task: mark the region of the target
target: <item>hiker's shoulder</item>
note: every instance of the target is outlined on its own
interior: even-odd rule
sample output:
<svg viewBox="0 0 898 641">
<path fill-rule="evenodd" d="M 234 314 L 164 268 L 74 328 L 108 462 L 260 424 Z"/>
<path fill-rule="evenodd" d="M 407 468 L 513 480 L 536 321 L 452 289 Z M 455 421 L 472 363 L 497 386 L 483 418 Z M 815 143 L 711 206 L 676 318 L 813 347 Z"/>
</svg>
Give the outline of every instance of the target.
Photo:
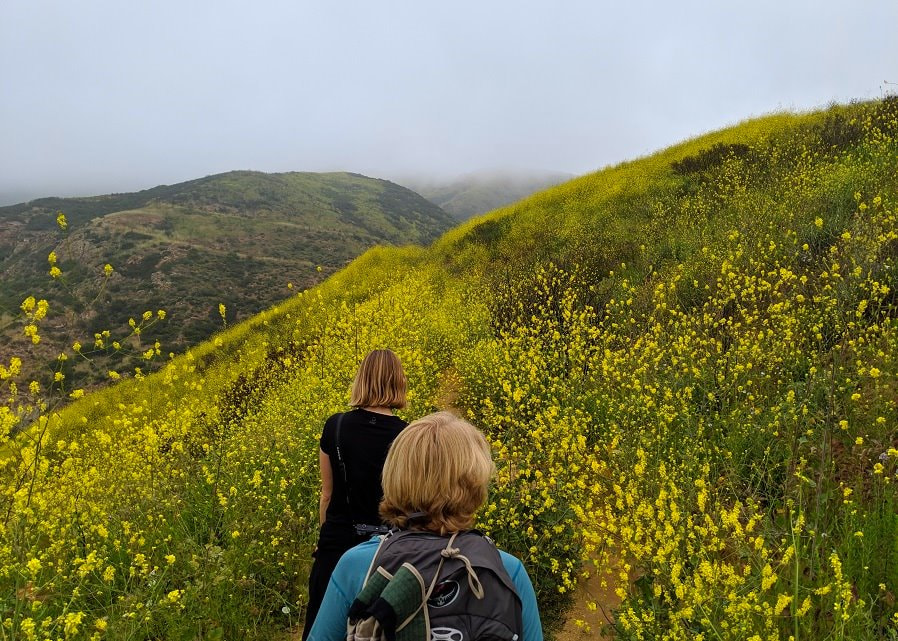
<svg viewBox="0 0 898 641">
<path fill-rule="evenodd" d="M 367 570 L 378 548 L 380 541 L 380 537 L 373 537 L 373 538 L 351 548 L 344 553 L 338 562 L 338 566 L 343 565 L 347 567 L 355 567 L 360 564 L 365 565 L 363 569 Z"/>
<path fill-rule="evenodd" d="M 351 410 L 346 412 L 340 412 L 332 414 L 325 420 L 324 427 L 328 430 L 332 430 L 336 428 L 338 422 L 340 422 L 342 416 L 342 423 L 347 424 L 353 421 L 353 414 Z"/>
<path fill-rule="evenodd" d="M 327 442 L 329 445 L 335 441 L 338 424 L 344 429 L 351 429 L 357 421 L 352 411 L 333 414 L 326 419 L 323 426 L 321 439 L 322 443 Z"/>
<path fill-rule="evenodd" d="M 511 578 L 514 580 L 516 576 L 522 573 L 526 575 L 526 570 L 522 562 L 518 558 L 511 554 L 502 550 L 499 550 L 499 555 L 503 565 Z"/>
<path fill-rule="evenodd" d="M 332 574 L 331 579 L 345 595 L 349 599 L 360 590 L 372 561 L 378 546 L 378 540 L 374 539 L 355 546 L 344 553 L 339 560 Z"/>
</svg>

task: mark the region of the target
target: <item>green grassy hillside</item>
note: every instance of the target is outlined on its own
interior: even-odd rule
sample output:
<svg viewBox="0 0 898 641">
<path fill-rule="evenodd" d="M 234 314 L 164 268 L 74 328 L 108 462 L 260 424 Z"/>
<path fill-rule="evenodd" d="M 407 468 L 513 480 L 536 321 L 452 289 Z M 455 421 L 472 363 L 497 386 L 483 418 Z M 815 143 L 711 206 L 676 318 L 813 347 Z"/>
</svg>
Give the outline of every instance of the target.
<svg viewBox="0 0 898 641">
<path fill-rule="evenodd" d="M 269 638 L 298 624 L 317 519 L 317 438 L 326 415 L 346 407 L 351 376 L 367 349 L 388 346 L 399 353 L 410 377 L 409 419 L 450 406 L 483 429 L 493 444 L 498 474 L 478 524 L 528 566 L 548 626 L 558 623 L 575 592 L 585 611 L 613 608 L 614 626 L 604 632 L 622 639 L 895 639 L 898 583 L 898 437 L 898 99 L 753 120 L 556 187 L 454 229 L 429 248 L 375 248 L 319 285 L 218 335 L 146 379 L 124 381 L 38 420 L 6 446 L 0 488 L 3 540 L 0 550 L 0 614 L 9 633 L 40 638 L 96 634 L 109 639 L 194 638 Z M 20 381 L 0 422 L 7 430 L 40 399 Z M 612 604 L 575 591 L 590 575 L 617 596 Z"/>
<path fill-rule="evenodd" d="M 478 172 L 449 181 L 401 181 L 439 207 L 452 215 L 459 221 L 465 221 L 479 214 L 483 214 L 515 202 L 537 192 L 571 179 L 573 175 L 554 172 L 538 173 L 492 172 Z"/>
<path fill-rule="evenodd" d="M 0 209 L 0 328 L 6 328 L 0 342 L 0 356 L 8 357 L 20 327 L 9 324 L 26 295 L 54 300 L 53 316 L 74 318 L 68 342 L 89 339 L 102 330 L 127 327 L 128 319 L 148 310 L 166 309 L 167 321 L 156 326 L 154 333 L 168 351 L 179 352 L 205 339 L 222 326 L 217 305 L 225 303 L 228 322 L 249 317 L 291 294 L 288 284 L 300 290 L 319 282 L 373 245 L 428 244 L 453 223 L 451 217 L 416 194 L 393 183 L 353 174 L 271 173 L 239 171 L 133 193 L 70 199 L 46 198 Z M 51 283 L 47 258 L 51 250 L 57 253 L 62 277 Z M 56 232 L 56 211 L 66 214 L 70 232 L 63 241 Z M 43 345 L 45 356 L 54 356 L 64 344 Z M 85 309 L 98 290 L 103 292 L 88 315 Z M 103 266 L 108 262 L 115 270 L 108 279 L 103 276 Z M 103 373 L 109 368 L 106 362 L 94 369 Z M 89 376 L 86 362 L 80 364 Z"/>
</svg>

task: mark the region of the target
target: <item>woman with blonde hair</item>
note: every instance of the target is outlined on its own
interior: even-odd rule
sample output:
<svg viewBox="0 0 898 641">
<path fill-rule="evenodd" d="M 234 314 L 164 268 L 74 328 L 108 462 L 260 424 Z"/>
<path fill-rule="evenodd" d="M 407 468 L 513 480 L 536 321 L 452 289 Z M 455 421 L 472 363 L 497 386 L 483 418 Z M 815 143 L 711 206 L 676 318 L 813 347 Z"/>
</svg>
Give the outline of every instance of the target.
<svg viewBox="0 0 898 641">
<path fill-rule="evenodd" d="M 335 414 L 326 420 L 320 441 L 319 461 L 322 486 L 319 507 L 320 532 L 309 579 L 309 601 L 306 612 L 306 622 L 302 637 L 306 639 L 323 597 L 332 572 L 343 553 L 361 541 L 369 539 L 383 523 L 377 509 L 383 493 L 381 486 L 381 473 L 390 444 L 408 424 L 392 412 L 406 406 L 407 382 L 400 360 L 390 349 L 373 350 L 364 358 L 354 379 L 350 395 L 350 404 L 354 409 L 348 412 Z"/>
<path fill-rule="evenodd" d="M 479 638 L 542 641 L 543 635 L 534 589 L 523 565 L 515 556 L 497 550 L 490 540 L 471 531 L 477 510 L 486 502 L 488 483 L 495 470 L 488 445 L 483 435 L 471 424 L 445 411 L 414 420 L 393 442 L 384 465 L 382 483 L 384 495 L 379 513 L 394 530 L 356 546 L 345 553 L 333 572 L 319 612 L 310 633 L 310 641 L 346 641 L 348 621 L 369 615 L 387 626 L 386 638 L 411 639 L 428 635 L 454 641 L 475 641 Z M 411 593 L 418 592 L 417 604 L 398 614 L 408 601 L 390 602 L 386 589 L 376 601 L 365 596 L 378 575 L 398 580 L 412 560 L 417 561 Z M 477 614 L 464 609 L 446 619 L 444 612 L 455 601 L 480 602 Z M 424 620 L 414 633 L 409 632 L 417 617 Z M 423 569 L 429 560 L 439 567 Z M 420 552 L 429 545 L 427 558 Z M 507 616 L 498 612 L 516 609 Z M 494 575 L 493 583 L 487 583 L 488 575 Z M 486 621 L 493 618 L 509 624 Z M 442 623 L 434 623 L 442 613 Z"/>
</svg>

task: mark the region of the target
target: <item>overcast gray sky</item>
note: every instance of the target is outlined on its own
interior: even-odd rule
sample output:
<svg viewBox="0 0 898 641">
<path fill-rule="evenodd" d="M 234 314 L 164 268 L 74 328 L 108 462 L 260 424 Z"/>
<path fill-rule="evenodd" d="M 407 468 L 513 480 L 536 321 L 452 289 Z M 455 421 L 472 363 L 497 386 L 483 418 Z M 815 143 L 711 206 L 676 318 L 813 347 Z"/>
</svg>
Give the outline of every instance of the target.
<svg viewBox="0 0 898 641">
<path fill-rule="evenodd" d="M 659 149 L 691 136 L 776 110 L 804 110 L 840 100 L 877 98 L 898 84 L 898 0 L 765 0 L 705 2 L 466 0 L 447 2 L 371 0 L 151 0 L 0 0 L 0 205 L 42 195 L 80 195 L 134 190 L 230 170 L 349 170 L 380 177 L 419 174 L 455 175 L 486 168 L 541 169 L 580 174 Z"/>
</svg>

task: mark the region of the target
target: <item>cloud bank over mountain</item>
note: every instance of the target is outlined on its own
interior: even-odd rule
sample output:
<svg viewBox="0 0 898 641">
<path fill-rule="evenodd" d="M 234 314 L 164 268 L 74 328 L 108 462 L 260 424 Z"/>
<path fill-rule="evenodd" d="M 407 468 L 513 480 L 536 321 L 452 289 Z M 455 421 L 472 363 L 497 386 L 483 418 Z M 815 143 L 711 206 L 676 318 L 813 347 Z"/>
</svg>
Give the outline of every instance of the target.
<svg viewBox="0 0 898 641">
<path fill-rule="evenodd" d="M 898 3 L 863 1 L 849 7 L 837 2 L 675 3 L 640 2 L 611 4 L 580 0 L 557 3 L 463 1 L 443 4 L 391 1 L 378 3 L 234 2 L 161 2 L 127 5 L 108 0 L 86 3 L 10 1 L 0 7 L 0 195 L 0 202 L 13 203 L 28 197 L 131 191 L 236 169 L 271 171 L 352 171 L 380 177 L 416 172 L 446 177 L 494 167 L 522 170 L 537 168 L 579 174 L 643 154 L 698 133 L 778 109 L 806 109 L 832 102 L 877 97 L 897 82 L 898 41 L 892 32 L 898 21 Z"/>
</svg>

